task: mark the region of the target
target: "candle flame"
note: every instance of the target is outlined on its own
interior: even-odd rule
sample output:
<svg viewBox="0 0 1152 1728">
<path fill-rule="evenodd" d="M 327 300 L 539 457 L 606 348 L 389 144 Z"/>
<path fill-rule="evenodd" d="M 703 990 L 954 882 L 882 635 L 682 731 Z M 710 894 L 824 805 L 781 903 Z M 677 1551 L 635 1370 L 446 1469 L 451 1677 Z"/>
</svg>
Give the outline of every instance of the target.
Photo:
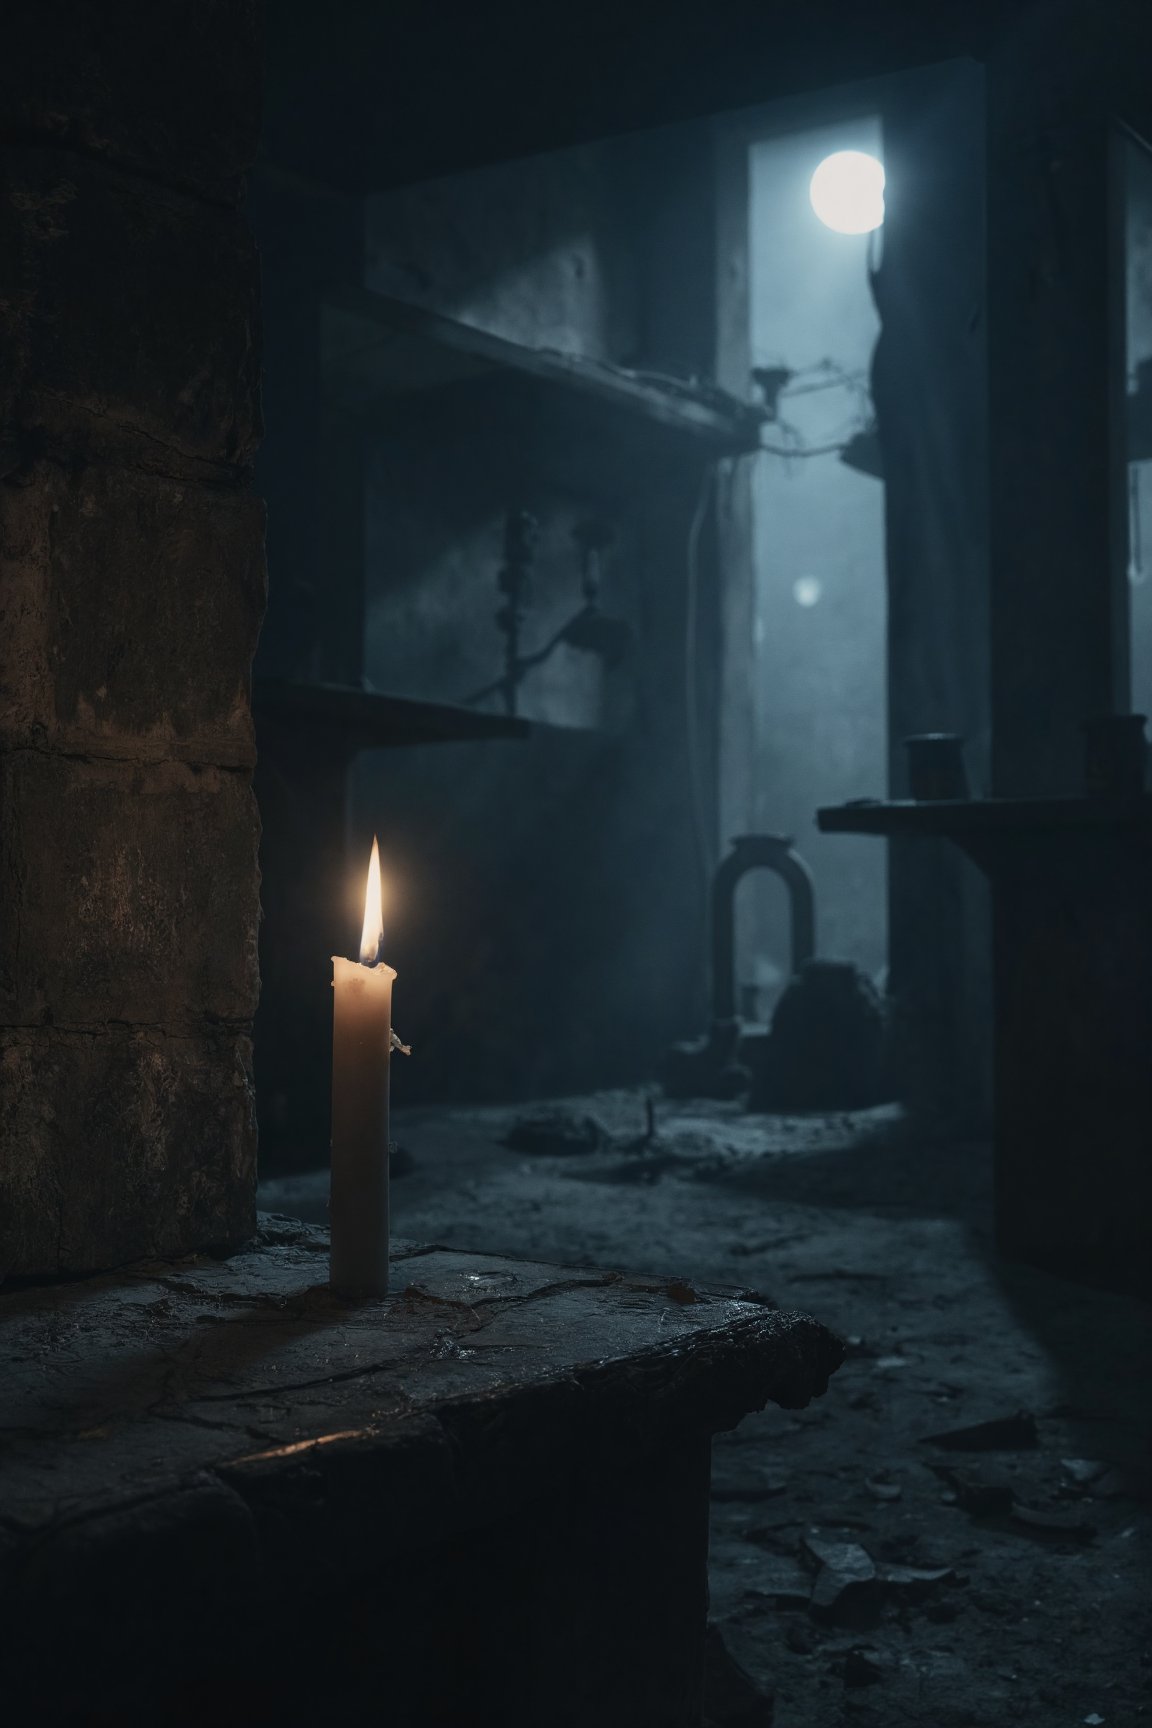
<svg viewBox="0 0 1152 1728">
<path fill-rule="evenodd" d="M 382 914 L 382 890 L 378 839 L 374 837 L 366 885 L 365 908 L 360 951 L 360 963 L 366 965 L 374 965 L 377 961 L 383 935 Z"/>
</svg>

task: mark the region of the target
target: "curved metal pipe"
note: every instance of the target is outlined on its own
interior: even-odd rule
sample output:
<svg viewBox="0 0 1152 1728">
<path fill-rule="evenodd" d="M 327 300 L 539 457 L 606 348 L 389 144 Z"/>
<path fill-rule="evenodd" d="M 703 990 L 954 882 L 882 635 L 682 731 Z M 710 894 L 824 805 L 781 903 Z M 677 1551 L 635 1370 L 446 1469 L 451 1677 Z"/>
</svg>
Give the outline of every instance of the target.
<svg viewBox="0 0 1152 1728">
<path fill-rule="evenodd" d="M 735 952 L 735 890 L 746 873 L 755 868 L 768 868 L 785 882 L 789 897 L 791 936 L 791 959 L 793 976 L 816 952 L 814 881 L 810 869 L 793 848 L 791 837 L 772 835 L 747 835 L 734 838 L 732 849 L 714 874 L 711 897 L 713 1022 L 736 1019 Z"/>
</svg>

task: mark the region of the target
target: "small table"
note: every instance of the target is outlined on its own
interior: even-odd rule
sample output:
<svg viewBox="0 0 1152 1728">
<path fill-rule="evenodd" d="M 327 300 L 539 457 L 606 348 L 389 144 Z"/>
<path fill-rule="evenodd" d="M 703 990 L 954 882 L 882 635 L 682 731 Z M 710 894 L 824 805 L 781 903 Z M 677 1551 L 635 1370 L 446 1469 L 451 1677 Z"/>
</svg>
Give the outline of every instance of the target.
<svg viewBox="0 0 1152 1728">
<path fill-rule="evenodd" d="M 461 1728 L 699 1728 L 703 1666 L 710 1436 L 770 1400 L 797 1408 L 822 1392 L 843 1351 L 822 1325 L 745 1293 L 697 1287 L 686 1280 L 567 1268 L 438 1248 L 396 1248 L 393 1296 L 342 1305 L 327 1290 L 327 1233 L 288 1220 L 265 1218 L 254 1249 L 224 1261 L 200 1258 L 0 1296 L 3 1451 L 0 1455 L 0 1591 L 5 1615 L 0 1691 L 20 1721 L 251 1724 L 366 1722 Z"/>
<path fill-rule="evenodd" d="M 995 1045 L 996 1222 L 1001 1251 L 1057 1273 L 1130 1293 L 1152 1295 L 1152 796 L 1123 799 L 1079 798 L 865 803 L 822 809 L 816 818 L 822 831 L 890 837 L 945 837 L 960 847 L 990 880 L 993 908 Z"/>
</svg>

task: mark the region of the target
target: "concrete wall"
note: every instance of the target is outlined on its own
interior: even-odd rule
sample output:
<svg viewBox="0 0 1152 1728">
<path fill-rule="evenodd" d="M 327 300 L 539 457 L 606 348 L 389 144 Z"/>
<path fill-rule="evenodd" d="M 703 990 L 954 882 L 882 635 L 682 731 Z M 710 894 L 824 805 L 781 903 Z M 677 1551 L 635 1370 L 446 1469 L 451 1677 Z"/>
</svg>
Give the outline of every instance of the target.
<svg viewBox="0 0 1152 1728">
<path fill-rule="evenodd" d="M 517 341 L 600 358 L 625 359 L 635 348 L 635 273 L 617 178 L 618 149 L 606 142 L 499 165 L 374 196 L 366 200 L 365 283 L 373 289 L 449 315 Z"/>
<path fill-rule="evenodd" d="M 249 1032 L 256 995 L 257 876 L 248 673 L 264 602 L 263 511 L 246 489 L 259 430 L 256 261 L 239 199 L 258 124 L 259 69 L 253 7 L 207 3 L 163 9 L 132 3 L 94 17 L 87 6 L 23 7 L 9 23 L 0 70 L 0 1153 L 0 1275 L 71 1272 L 243 1238 L 253 1223 L 255 1159 Z"/>
<path fill-rule="evenodd" d="M 631 457 L 625 433 L 612 483 L 592 487 L 557 463 L 542 472 L 530 446 L 486 434 L 484 422 L 434 405 L 370 447 L 366 501 L 366 674 L 379 688 L 456 701 L 500 675 L 503 641 L 494 622 L 504 512 L 527 507 L 541 523 L 533 608 L 523 646 L 541 644 L 582 602 L 572 526 L 591 515 L 610 521 L 618 537 L 604 560 L 603 606 L 633 624 L 638 651 L 616 672 L 567 647 L 524 682 L 521 711 L 539 724 L 531 744 L 473 744 L 364 754 L 357 765 L 352 810 L 353 858 L 379 830 L 396 902 L 388 953 L 399 969 L 396 1018 L 420 1054 L 396 1079 L 406 1098 L 538 1094 L 643 1077 L 674 1038 L 698 1031 L 705 1019 L 704 870 L 695 831 L 688 767 L 684 667 L 687 537 L 702 473 L 693 460 L 641 478 L 642 444 Z M 484 171 L 367 200 L 367 283 L 531 345 L 665 370 L 700 371 L 713 346 L 713 218 L 708 133 L 689 127 L 648 139 L 618 141 Z M 702 602 L 702 688 L 714 675 L 714 569 L 706 557 Z"/>
<path fill-rule="evenodd" d="M 467 407 L 434 400 L 424 413 L 416 402 L 390 433 L 368 441 L 366 486 L 364 675 L 378 688 L 429 699 L 460 701 L 501 674 L 503 639 L 495 623 L 505 512 L 527 507 L 540 523 L 525 651 L 545 642 L 581 605 L 579 560 L 570 530 L 604 505 L 533 467 L 532 451 L 472 423 Z M 502 165 L 369 198 L 365 203 L 365 285 L 525 345 L 619 362 L 636 354 L 637 258 L 619 185 L 618 148 L 606 143 Z M 565 645 L 522 685 L 519 712 L 535 720 L 588 727 L 604 724 L 609 697 L 601 663 Z M 634 557 L 616 547 L 605 559 L 604 605 L 618 612 L 635 611 Z"/>
</svg>

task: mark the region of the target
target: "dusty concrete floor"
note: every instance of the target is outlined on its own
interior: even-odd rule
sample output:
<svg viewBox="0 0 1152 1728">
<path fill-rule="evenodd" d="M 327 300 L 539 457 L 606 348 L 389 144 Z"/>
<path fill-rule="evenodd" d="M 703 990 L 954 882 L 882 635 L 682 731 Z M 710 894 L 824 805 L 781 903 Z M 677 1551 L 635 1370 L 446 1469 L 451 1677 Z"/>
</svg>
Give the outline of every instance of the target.
<svg viewBox="0 0 1152 1728">
<path fill-rule="evenodd" d="M 395 1126 L 408 1168 L 393 1184 L 396 1234 L 441 1243 L 707 1278 L 757 1288 L 784 1306 L 808 1309 L 850 1339 L 850 1356 L 824 1399 L 802 1414 L 771 1409 L 716 1442 L 713 1478 L 712 1599 L 728 1648 L 776 1699 L 776 1728 L 984 1728 L 1126 1727 L 1152 1717 L 1152 1575 L 1149 1507 L 1152 1308 L 997 1263 L 990 1248 L 990 1154 L 980 1145 L 923 1145 L 891 1110 L 851 1117 L 755 1118 L 727 1105 L 657 1106 L 656 1140 L 646 1143 L 643 1094 L 612 1093 L 567 1103 L 603 1124 L 609 1139 L 599 1150 L 568 1156 L 516 1153 L 502 1142 L 522 1110 L 414 1112 Z M 1035 1416 L 1035 1444 L 962 1453 L 929 1443 L 931 1435 L 1024 1410 Z M 324 1176 L 270 1182 L 260 1197 L 264 1207 L 323 1222 Z M 826 1592 L 859 1575 L 822 1615 L 808 1603 L 818 1560 L 808 1544 L 835 1543 Z"/>
</svg>

